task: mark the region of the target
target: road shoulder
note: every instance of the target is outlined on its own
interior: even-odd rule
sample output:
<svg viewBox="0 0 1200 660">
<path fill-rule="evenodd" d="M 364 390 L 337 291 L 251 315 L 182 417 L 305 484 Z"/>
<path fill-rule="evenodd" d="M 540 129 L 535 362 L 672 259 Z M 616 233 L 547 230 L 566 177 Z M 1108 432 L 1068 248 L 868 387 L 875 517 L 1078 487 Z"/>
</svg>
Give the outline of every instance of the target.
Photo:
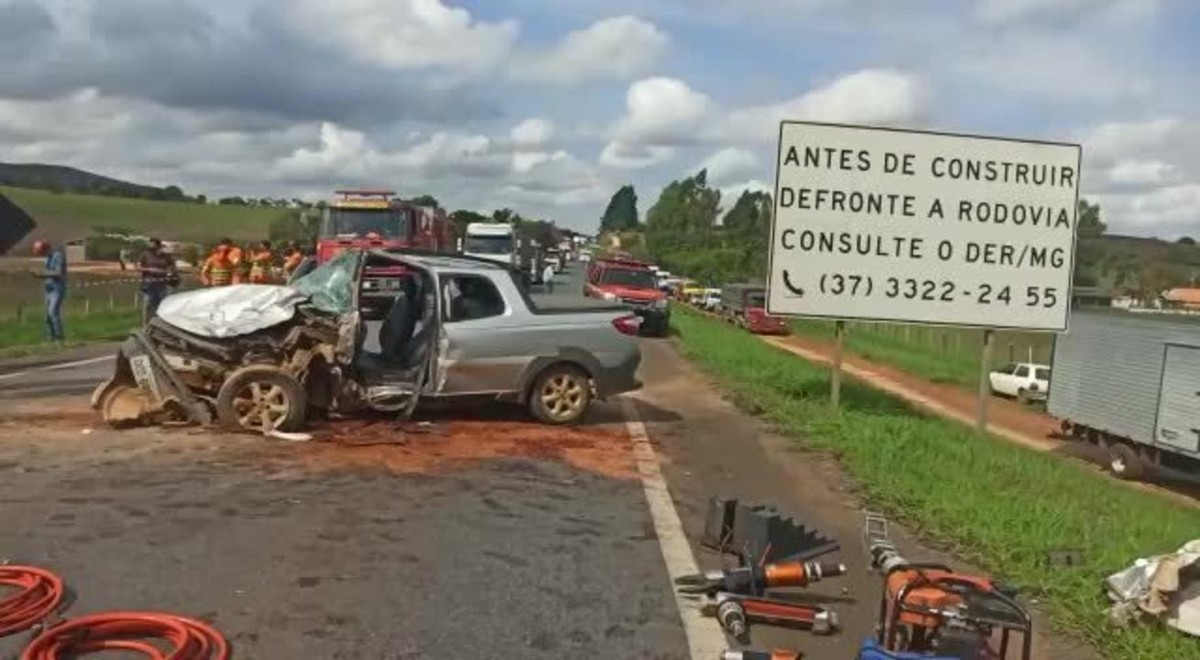
<svg viewBox="0 0 1200 660">
<path fill-rule="evenodd" d="M 720 558 L 697 546 L 702 534 L 706 501 L 712 495 L 734 496 L 774 505 L 841 541 L 840 559 L 851 569 L 848 575 L 818 584 L 807 592 L 839 613 L 845 630 L 830 638 L 758 626 L 752 630 L 755 645 L 764 648 L 798 648 L 815 657 L 853 657 L 862 639 L 872 633 L 880 581 L 866 571 L 867 561 L 862 544 L 862 505 L 855 488 L 834 457 L 800 450 L 795 443 L 774 433 L 762 423 L 732 406 L 705 375 L 680 356 L 669 342 L 643 342 L 646 370 L 656 376 L 639 396 L 647 429 L 663 460 L 663 469 L 686 531 L 702 568 L 719 568 Z M 1042 625 L 1035 632 L 1036 658 L 1080 660 L 1099 657 L 1088 647 L 1047 633 Z M 896 525 L 893 534 L 909 557 L 947 562 L 966 571 L 974 568 L 921 543 Z"/>
</svg>

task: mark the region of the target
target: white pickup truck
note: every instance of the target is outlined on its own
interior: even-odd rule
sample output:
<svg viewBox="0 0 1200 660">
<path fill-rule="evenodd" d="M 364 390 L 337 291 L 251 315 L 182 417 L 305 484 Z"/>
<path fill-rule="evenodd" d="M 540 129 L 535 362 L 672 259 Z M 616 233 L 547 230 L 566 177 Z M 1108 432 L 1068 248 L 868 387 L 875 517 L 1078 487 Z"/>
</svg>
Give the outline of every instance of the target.
<svg viewBox="0 0 1200 660">
<path fill-rule="evenodd" d="M 1015 398 L 1022 403 L 1046 400 L 1048 394 L 1051 369 L 1048 365 L 1029 363 L 1009 363 L 989 373 L 990 386 L 992 393 Z"/>
</svg>

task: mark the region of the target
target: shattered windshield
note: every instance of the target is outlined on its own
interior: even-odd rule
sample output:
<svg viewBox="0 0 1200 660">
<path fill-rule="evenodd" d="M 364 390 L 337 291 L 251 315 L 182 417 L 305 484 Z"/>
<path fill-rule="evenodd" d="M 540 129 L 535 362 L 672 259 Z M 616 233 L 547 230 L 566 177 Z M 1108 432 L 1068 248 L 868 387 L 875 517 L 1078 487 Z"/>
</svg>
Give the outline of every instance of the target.
<svg viewBox="0 0 1200 660">
<path fill-rule="evenodd" d="M 291 286 L 309 296 L 311 304 L 319 310 L 335 314 L 347 313 L 352 310 L 355 275 L 360 254 L 359 250 L 346 250 L 334 258 L 293 282 Z"/>
</svg>

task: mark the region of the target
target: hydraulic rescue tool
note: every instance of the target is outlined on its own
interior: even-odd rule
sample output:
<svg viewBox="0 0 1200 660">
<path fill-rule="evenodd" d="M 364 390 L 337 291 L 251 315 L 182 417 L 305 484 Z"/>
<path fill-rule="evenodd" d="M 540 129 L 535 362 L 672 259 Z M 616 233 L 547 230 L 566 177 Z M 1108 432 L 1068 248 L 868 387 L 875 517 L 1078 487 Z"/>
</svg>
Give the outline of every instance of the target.
<svg viewBox="0 0 1200 660">
<path fill-rule="evenodd" d="M 786 599 L 719 592 L 713 595 L 706 595 L 700 611 L 704 614 L 715 617 L 724 630 L 739 641 L 746 641 L 751 623 L 762 623 L 771 625 L 804 629 L 816 634 L 830 634 L 838 628 L 837 613 L 822 607 Z"/>
<path fill-rule="evenodd" d="M 943 564 L 912 562 L 902 556 L 889 537 L 886 519 L 882 515 L 867 512 L 864 533 L 864 541 L 872 568 L 883 577 L 879 619 L 876 627 L 877 639 L 868 639 L 860 650 L 859 660 L 920 659 L 1004 660 L 1008 657 L 1011 632 L 1021 632 L 1021 650 L 1014 658 L 1029 660 L 1031 656 L 1032 624 L 1029 614 L 1014 598 L 1015 592 L 986 577 L 955 572 Z"/>
<path fill-rule="evenodd" d="M 804 656 L 801 652 L 784 650 L 765 651 L 743 650 L 726 650 L 721 655 L 720 660 L 803 660 Z"/>
<path fill-rule="evenodd" d="M 759 566 L 751 564 L 730 570 L 720 570 L 682 576 L 674 580 L 682 594 L 710 594 L 721 592 L 761 596 L 768 589 L 795 587 L 805 587 L 824 578 L 840 576 L 846 572 L 846 567 L 841 563 L 832 561 L 784 562 Z"/>
<path fill-rule="evenodd" d="M 824 578 L 842 575 L 847 570 L 843 564 L 828 561 L 810 562 L 785 562 L 760 566 L 751 564 L 730 570 L 721 570 L 683 576 L 676 579 L 680 593 L 690 596 L 703 596 L 701 610 L 704 614 L 715 617 L 724 629 L 735 638 L 745 639 L 750 623 L 762 623 L 807 629 L 816 634 L 828 634 L 838 626 L 836 614 L 828 609 L 789 598 L 770 597 L 765 594 L 770 589 L 805 587 Z"/>
</svg>

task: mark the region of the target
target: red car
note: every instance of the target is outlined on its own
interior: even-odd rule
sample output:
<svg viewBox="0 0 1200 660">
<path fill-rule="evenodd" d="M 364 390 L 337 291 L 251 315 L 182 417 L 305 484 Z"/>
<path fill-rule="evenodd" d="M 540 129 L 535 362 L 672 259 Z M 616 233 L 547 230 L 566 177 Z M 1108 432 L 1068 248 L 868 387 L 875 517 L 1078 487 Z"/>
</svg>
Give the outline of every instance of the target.
<svg viewBox="0 0 1200 660">
<path fill-rule="evenodd" d="M 585 296 L 620 302 L 630 307 L 641 319 L 641 334 L 657 336 L 666 336 L 669 327 L 670 311 L 667 293 L 658 288 L 655 274 L 646 263 L 628 259 L 607 259 L 594 260 L 589 264 L 584 291 Z"/>
<path fill-rule="evenodd" d="M 761 285 L 740 283 L 742 284 L 729 284 L 722 288 L 721 303 L 722 314 L 730 321 L 756 334 L 788 334 L 789 329 L 784 318 L 768 314 L 766 308 L 766 288 Z"/>
</svg>

